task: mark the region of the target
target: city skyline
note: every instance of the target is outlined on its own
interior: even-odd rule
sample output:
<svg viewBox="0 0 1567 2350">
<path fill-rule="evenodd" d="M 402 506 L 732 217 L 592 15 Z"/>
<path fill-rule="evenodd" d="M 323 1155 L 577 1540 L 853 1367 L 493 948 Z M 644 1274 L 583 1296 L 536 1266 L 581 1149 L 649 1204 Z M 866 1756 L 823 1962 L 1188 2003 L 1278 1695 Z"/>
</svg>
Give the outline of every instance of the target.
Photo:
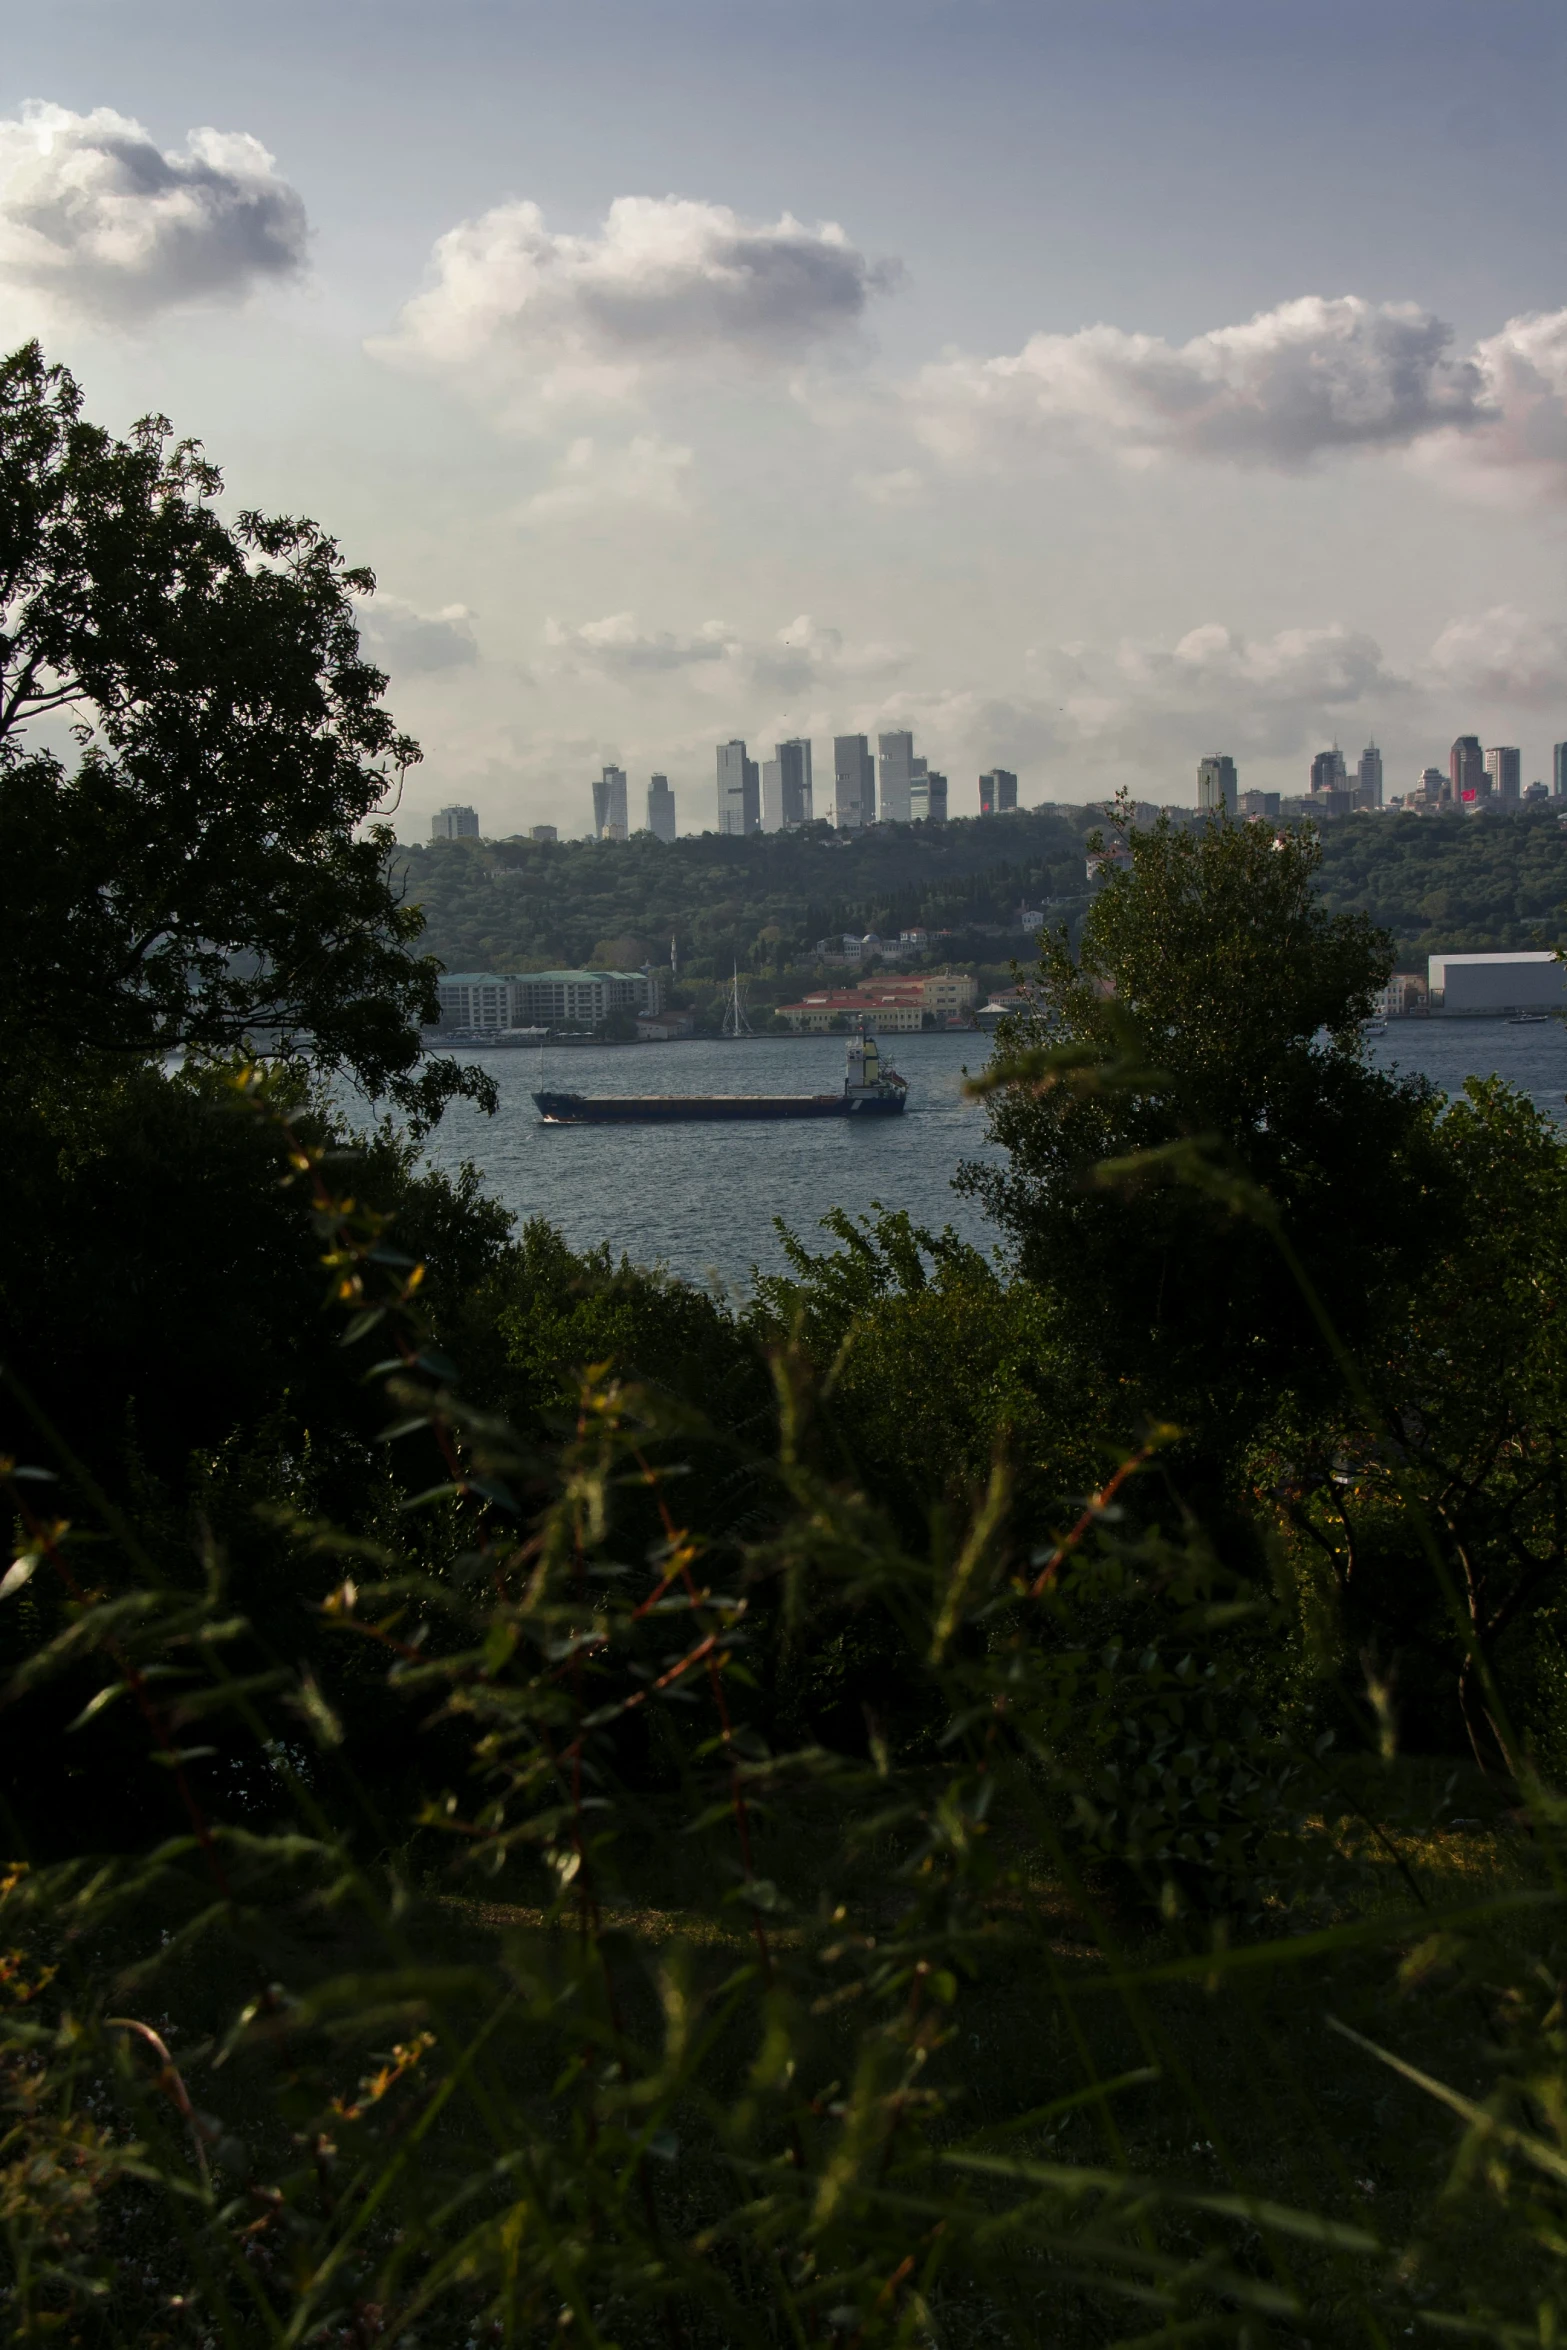
<svg viewBox="0 0 1567 2350">
<path fill-rule="evenodd" d="M 959 803 L 975 773 L 1017 771 L 1035 798 L 1090 801 L 1126 786 L 1183 798 L 1198 759 L 1222 742 L 1258 786 L 1293 792 L 1302 763 L 1333 737 L 1376 738 L 1391 776 L 1412 778 L 1460 728 L 1523 748 L 1525 784 L 1549 772 L 1531 738 L 1567 738 L 1567 626 L 1558 615 L 1567 483 L 1567 280 L 1555 227 L 1567 172 L 1558 123 L 1566 22 L 1537 0 L 1494 13 L 1436 0 L 1262 11 L 1233 0 L 1096 9 L 1074 0 L 778 12 L 695 0 L 588 0 L 576 11 L 380 9 L 370 62 L 353 11 L 69 0 L 17 18 L 0 63 L 0 307 L 13 345 L 34 332 L 82 377 L 87 414 L 116 429 L 161 410 L 225 469 L 225 505 L 315 516 L 380 582 L 363 622 L 398 721 L 423 742 L 397 817 L 413 837 L 443 804 L 482 803 L 492 826 L 575 825 L 584 775 L 665 772 L 692 809 L 724 733 L 757 743 L 913 733 Z M 1411 170 L 1411 158 L 1463 151 L 1472 170 Z M 756 135 L 787 108 L 787 142 Z"/>
</svg>

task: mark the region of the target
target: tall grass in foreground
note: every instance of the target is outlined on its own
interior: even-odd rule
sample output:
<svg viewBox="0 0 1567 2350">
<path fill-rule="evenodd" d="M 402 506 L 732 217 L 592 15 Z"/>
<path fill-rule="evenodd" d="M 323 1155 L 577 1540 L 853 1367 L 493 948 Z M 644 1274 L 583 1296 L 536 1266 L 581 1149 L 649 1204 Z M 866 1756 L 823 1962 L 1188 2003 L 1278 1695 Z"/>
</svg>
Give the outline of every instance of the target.
<svg viewBox="0 0 1567 2350">
<path fill-rule="evenodd" d="M 160 1548 L 98 1497 L 62 1446 L 5 1471 L 20 1538 L 1 1594 L 28 1627 L 14 1694 L 95 1668 L 78 1733 L 87 1770 L 106 1719 L 133 1714 L 180 1811 L 179 1831 L 134 1854 L 13 1865 L 0 1886 L 0 2213 L 13 2337 L 144 2344 L 935 2344 L 1396 2341 L 1436 2329 L 1508 2344 L 1556 2340 L 1567 2241 L 1567 2101 L 1557 1808 L 1531 1786 L 1526 1821 L 1466 1790 L 1479 1824 L 1452 1828 L 1453 1788 L 1393 1758 L 1345 1762 L 1258 1703 L 1299 1599 L 1230 1585 L 1196 1529 L 1134 1534 L 1117 1506 L 1158 1453 L 1157 1434 L 1070 1517 L 1020 1554 L 1002 1466 L 971 1518 L 912 1554 L 815 1444 L 821 1388 L 800 1358 L 780 1352 L 773 1510 L 704 1546 L 681 1523 L 681 1459 L 700 1434 L 665 1401 L 590 1368 L 556 1451 L 536 1458 L 466 1403 L 418 1319 L 419 1270 L 296 1143 L 348 1340 L 382 1333 L 394 1439 L 434 1440 L 445 1474 L 392 1528 L 342 1530 L 281 1499 L 273 1516 L 320 1573 L 319 1605 L 449 1783 L 406 1820 L 348 1766 L 354 1743 L 322 1681 L 261 1647 L 227 1597 L 221 1551 Z M 861 1758 L 779 1739 L 792 1673 L 870 1623 L 910 1666 L 896 1721 L 869 1706 Z"/>
</svg>

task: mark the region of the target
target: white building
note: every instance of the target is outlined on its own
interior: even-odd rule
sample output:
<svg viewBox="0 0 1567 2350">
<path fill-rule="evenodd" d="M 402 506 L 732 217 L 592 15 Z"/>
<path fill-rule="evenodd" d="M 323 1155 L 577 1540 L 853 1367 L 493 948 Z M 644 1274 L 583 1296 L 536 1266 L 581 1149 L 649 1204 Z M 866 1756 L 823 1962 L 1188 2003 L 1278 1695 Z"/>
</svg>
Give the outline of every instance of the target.
<svg viewBox="0 0 1567 2350">
<path fill-rule="evenodd" d="M 1432 955 L 1428 959 L 1428 981 L 1432 1005 L 1448 1014 L 1500 1014 L 1516 1010 L 1567 1009 L 1567 968 L 1549 950 L 1522 950 L 1497 953 Z"/>
<path fill-rule="evenodd" d="M 617 971 L 559 970 L 524 974 L 453 973 L 443 975 L 438 984 L 442 1028 L 472 1034 L 496 1033 L 517 1028 L 558 1028 L 581 1032 L 594 1030 L 614 1012 L 657 1012 L 663 1001 L 663 973 Z"/>
<path fill-rule="evenodd" d="M 453 804 L 441 809 L 431 818 L 430 839 L 479 838 L 479 822 L 476 810 L 470 806 Z"/>
</svg>

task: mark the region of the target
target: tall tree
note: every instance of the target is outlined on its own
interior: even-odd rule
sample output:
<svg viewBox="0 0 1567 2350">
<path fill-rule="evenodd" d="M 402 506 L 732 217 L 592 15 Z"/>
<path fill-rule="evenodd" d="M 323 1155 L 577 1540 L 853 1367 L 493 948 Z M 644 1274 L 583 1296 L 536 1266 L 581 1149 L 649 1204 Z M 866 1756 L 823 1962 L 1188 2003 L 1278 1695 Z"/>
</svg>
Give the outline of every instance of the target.
<svg viewBox="0 0 1567 2350">
<path fill-rule="evenodd" d="M 415 951 L 423 916 L 402 902 L 387 873 L 393 833 L 377 816 L 419 752 L 381 703 L 387 679 L 361 657 L 353 603 L 375 584 L 310 520 L 217 512 L 220 474 L 160 416 L 143 419 L 123 440 L 84 420 L 78 383 L 31 343 L 0 362 L 0 1065 L 16 1074 L 92 1052 L 143 1058 L 183 1047 L 218 1050 L 257 1032 L 427 1119 L 455 1092 L 484 1093 L 484 1081 L 446 1061 L 421 1064 L 420 1022 L 435 1017 L 435 962 Z"/>
<path fill-rule="evenodd" d="M 1045 939 L 1028 1009 L 1004 1028 L 989 1128 L 1007 1163 L 966 1168 L 961 1179 L 1012 1235 L 1022 1272 L 1056 1295 L 1084 1353 L 1131 1409 L 1179 1415 L 1225 1449 L 1284 1387 L 1323 1387 L 1337 1379 L 1295 1282 L 1270 1235 L 1240 1205 L 1246 1182 L 1266 1190 L 1346 1339 L 1359 1344 L 1427 1260 L 1452 1191 L 1450 1163 L 1434 1144 L 1435 1095 L 1423 1080 L 1394 1077 L 1369 1064 L 1363 1026 L 1394 961 L 1390 942 L 1361 914 L 1328 914 L 1314 888 L 1321 852 L 1315 834 L 1226 822 L 1136 830 L 1120 810 L 1121 846 L 1087 915 L 1076 955 L 1063 934 Z M 1199 1165 L 1233 1170 L 1242 1186 L 1194 1188 L 1178 1178 Z"/>
</svg>

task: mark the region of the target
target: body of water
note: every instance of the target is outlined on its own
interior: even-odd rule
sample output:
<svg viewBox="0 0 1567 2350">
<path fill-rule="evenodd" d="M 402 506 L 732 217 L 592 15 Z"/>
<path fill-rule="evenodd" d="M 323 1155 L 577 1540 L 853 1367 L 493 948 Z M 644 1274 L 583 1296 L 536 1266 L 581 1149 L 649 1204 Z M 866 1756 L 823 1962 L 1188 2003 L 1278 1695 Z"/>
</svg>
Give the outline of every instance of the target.
<svg viewBox="0 0 1567 2350">
<path fill-rule="evenodd" d="M 961 1094 L 963 1070 L 982 1067 L 990 1046 L 983 1034 L 942 1034 L 888 1038 L 884 1048 L 909 1082 L 908 1109 L 900 1119 L 548 1128 L 539 1123 L 531 1095 L 539 1087 L 587 1092 L 816 1092 L 836 1090 L 843 1078 L 844 1042 L 836 1037 L 683 1042 L 618 1049 L 485 1052 L 476 1056 L 498 1085 L 502 1105 L 493 1120 L 455 1104 L 432 1139 L 430 1157 L 447 1168 L 472 1158 L 493 1194 L 519 1217 L 544 1215 L 579 1249 L 606 1242 L 640 1262 L 665 1264 L 688 1280 L 745 1287 L 753 1264 L 769 1270 L 783 1263 L 772 1219 L 815 1241 L 819 1219 L 833 1206 L 866 1213 L 874 1203 L 901 1208 L 932 1229 L 948 1224 L 986 1248 L 997 1238 L 975 1207 L 950 1188 L 960 1159 L 998 1158 L 986 1141 L 983 1110 Z M 1451 1093 L 1471 1074 L 1500 1073 L 1563 1123 L 1567 1089 L 1567 1030 L 1561 1023 L 1513 1027 L 1504 1021 L 1405 1020 L 1370 1041 L 1378 1064 L 1423 1072 Z"/>
</svg>

